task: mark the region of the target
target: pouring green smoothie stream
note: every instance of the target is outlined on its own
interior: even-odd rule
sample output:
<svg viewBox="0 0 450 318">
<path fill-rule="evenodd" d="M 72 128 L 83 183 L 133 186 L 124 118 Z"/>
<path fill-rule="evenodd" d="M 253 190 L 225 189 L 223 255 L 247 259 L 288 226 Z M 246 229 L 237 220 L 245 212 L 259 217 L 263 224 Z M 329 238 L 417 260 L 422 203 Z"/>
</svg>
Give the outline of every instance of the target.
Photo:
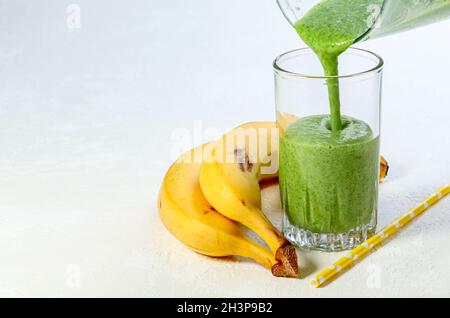
<svg viewBox="0 0 450 318">
<path fill-rule="evenodd" d="M 280 189 L 285 218 L 283 225 L 284 234 L 293 242 L 305 247 L 333 251 L 351 248 L 374 233 L 376 226 L 378 193 L 379 157 L 380 140 L 377 121 L 368 123 L 361 119 L 351 117 L 342 112 L 350 110 L 349 106 L 341 105 L 340 84 L 344 85 L 339 73 L 339 57 L 354 43 L 432 23 L 450 17 L 450 0 L 277 0 L 281 10 L 294 27 L 301 38 L 314 52 L 321 64 L 326 84 L 323 88 L 328 92 L 329 113 L 300 117 L 283 129 L 280 139 Z M 359 108 L 358 114 L 368 106 L 364 103 L 369 101 L 367 96 L 358 99 L 361 104 L 352 106 Z M 298 103 L 311 102 L 308 96 L 311 92 L 305 91 L 305 101 L 299 100 Z M 344 104 L 349 101 L 347 89 Z M 283 80 L 279 80 L 278 84 L 283 86 Z M 288 106 L 288 115 L 293 105 Z M 318 109 L 323 109 L 322 105 L 318 105 Z M 315 114 L 311 105 L 309 109 Z"/>
<path fill-rule="evenodd" d="M 284 208 L 291 224 L 313 234 L 346 234 L 352 231 L 360 230 L 365 233 L 365 237 L 371 235 L 375 229 L 373 217 L 376 213 L 379 165 L 379 141 L 368 124 L 360 120 L 341 115 L 338 73 L 338 57 L 368 30 L 368 21 L 373 13 L 367 7 L 373 5 L 381 5 L 381 0 L 324 0 L 314 7 L 300 20 L 295 25 L 296 30 L 305 43 L 315 52 L 321 63 L 327 79 L 330 113 L 302 118 L 290 125 L 280 139 L 280 186 Z M 368 228 L 360 229 L 361 225 L 371 224 Z"/>
<path fill-rule="evenodd" d="M 374 14 L 378 10 L 370 8 L 380 8 L 384 0 L 326 0 L 321 2 L 313 8 L 300 20 L 296 23 L 295 28 L 302 39 L 317 55 L 324 69 L 325 76 L 338 76 L 338 57 L 360 38 L 363 35 L 367 32 L 374 20 Z M 332 131 L 336 132 L 342 129 L 340 109 L 339 84 L 337 78 L 329 78 L 328 83 Z"/>
<path fill-rule="evenodd" d="M 328 90 L 329 114 L 319 114 L 300 118 L 290 124 L 280 136 L 280 188 L 283 207 L 288 226 L 283 225 L 285 235 L 297 244 L 325 250 L 339 250 L 351 248 L 374 233 L 376 225 L 378 190 L 379 160 L 379 132 L 373 130 L 365 121 L 342 114 L 341 101 L 339 83 L 339 57 L 353 44 L 367 39 L 386 35 L 439 21 L 450 17 L 450 0 L 324 0 L 318 1 L 278 0 L 279 5 L 286 17 L 293 25 L 303 41 L 314 51 L 321 63 L 326 80 L 324 89 Z M 362 104 L 357 106 L 363 108 L 368 106 Z M 303 7 L 311 8 L 305 12 Z M 307 3 L 316 5 L 308 7 Z"/>
</svg>

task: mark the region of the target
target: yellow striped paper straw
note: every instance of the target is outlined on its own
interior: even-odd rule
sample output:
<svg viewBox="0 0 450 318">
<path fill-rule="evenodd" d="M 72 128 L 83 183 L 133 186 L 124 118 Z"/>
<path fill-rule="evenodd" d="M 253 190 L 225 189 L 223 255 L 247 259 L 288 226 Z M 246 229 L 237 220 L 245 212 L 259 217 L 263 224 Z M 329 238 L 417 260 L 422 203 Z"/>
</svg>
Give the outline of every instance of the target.
<svg viewBox="0 0 450 318">
<path fill-rule="evenodd" d="M 320 273 L 311 281 L 312 286 L 318 288 L 325 284 L 330 282 L 340 274 L 340 273 L 349 268 L 359 260 L 363 259 L 365 257 L 375 248 L 379 246 L 386 240 L 426 211 L 433 205 L 450 193 L 450 184 L 443 187 L 429 197 L 416 207 L 411 209 L 404 215 L 397 219 L 391 224 L 387 226 L 373 236 L 338 260 L 331 266 Z"/>
</svg>

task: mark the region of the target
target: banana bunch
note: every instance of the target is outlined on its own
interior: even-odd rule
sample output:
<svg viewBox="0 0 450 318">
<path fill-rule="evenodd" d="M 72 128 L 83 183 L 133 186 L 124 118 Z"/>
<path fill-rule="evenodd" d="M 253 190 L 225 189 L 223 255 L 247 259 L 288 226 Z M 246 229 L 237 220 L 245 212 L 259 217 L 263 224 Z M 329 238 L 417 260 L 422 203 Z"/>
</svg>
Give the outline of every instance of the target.
<svg viewBox="0 0 450 318">
<path fill-rule="evenodd" d="M 190 162 L 197 150 L 203 151 L 204 145 L 183 155 L 174 163 L 165 176 L 160 192 L 158 201 L 160 216 L 165 226 L 174 236 L 193 250 L 201 254 L 214 257 L 223 257 L 233 255 L 238 255 L 250 258 L 264 266 L 270 268 L 276 264 L 274 256 L 267 250 L 249 239 L 244 233 L 239 224 L 223 216 L 214 209 L 205 198 L 200 187 L 199 179 L 201 167 L 200 163 Z"/>
<path fill-rule="evenodd" d="M 279 230 L 272 225 L 261 210 L 261 194 L 260 181 L 277 177 L 278 157 L 278 129 L 274 122 L 257 122 L 242 125 L 229 132 L 219 140 L 194 149 L 181 156 L 170 168 L 166 174 L 159 193 L 158 206 L 161 219 L 168 230 L 179 240 L 193 250 L 201 254 L 213 257 L 240 256 L 252 259 L 270 270 L 275 277 L 298 277 L 298 268 L 296 250 L 286 239 Z M 261 237 L 269 248 L 261 246 L 245 235 L 242 225 L 250 229 Z M 283 130 L 282 123 L 279 130 Z"/>
</svg>

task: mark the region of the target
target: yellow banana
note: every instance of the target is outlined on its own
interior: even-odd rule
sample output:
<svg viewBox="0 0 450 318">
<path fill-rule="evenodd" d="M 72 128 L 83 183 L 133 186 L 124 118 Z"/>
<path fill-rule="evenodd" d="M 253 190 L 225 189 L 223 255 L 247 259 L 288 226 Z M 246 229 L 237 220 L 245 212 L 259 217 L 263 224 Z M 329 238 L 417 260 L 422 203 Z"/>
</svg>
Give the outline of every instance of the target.
<svg viewBox="0 0 450 318">
<path fill-rule="evenodd" d="M 259 182 L 263 179 L 266 174 L 270 176 L 276 174 L 277 170 L 278 132 L 276 125 L 272 122 L 248 123 L 237 128 L 224 136 L 208 154 L 207 160 L 201 165 L 200 183 L 203 193 L 210 204 L 221 214 L 248 227 L 260 236 L 267 244 L 280 264 L 272 270 L 283 276 L 296 277 L 298 273 L 298 267 L 295 249 L 280 232 L 269 221 L 261 210 L 261 195 Z M 270 170 L 271 165 L 274 169 Z M 267 172 L 263 173 L 264 168 Z"/>
<path fill-rule="evenodd" d="M 165 226 L 174 236 L 196 252 L 213 257 L 222 257 L 236 255 L 250 258 L 269 269 L 273 270 L 274 276 L 278 273 L 277 269 L 279 265 L 270 251 L 250 240 L 243 232 L 239 224 L 219 214 L 207 201 L 202 194 L 198 180 L 200 172 L 201 163 L 193 162 L 195 155 L 204 150 L 202 146 L 185 154 L 171 166 L 165 177 L 160 191 L 158 203 L 160 216 Z"/>
</svg>

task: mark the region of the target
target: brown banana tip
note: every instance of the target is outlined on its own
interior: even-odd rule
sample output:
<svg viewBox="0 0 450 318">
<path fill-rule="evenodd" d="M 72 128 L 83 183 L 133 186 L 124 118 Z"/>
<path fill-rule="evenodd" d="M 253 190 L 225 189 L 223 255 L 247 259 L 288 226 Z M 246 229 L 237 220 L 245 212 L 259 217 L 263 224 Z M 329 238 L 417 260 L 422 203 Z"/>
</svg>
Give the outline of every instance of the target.
<svg viewBox="0 0 450 318">
<path fill-rule="evenodd" d="M 296 252 L 295 247 L 290 244 L 286 244 L 288 245 L 283 246 L 278 249 L 274 258 L 279 262 L 272 266 L 272 274 L 277 277 L 285 277 L 298 278 L 298 265 Z"/>
</svg>

